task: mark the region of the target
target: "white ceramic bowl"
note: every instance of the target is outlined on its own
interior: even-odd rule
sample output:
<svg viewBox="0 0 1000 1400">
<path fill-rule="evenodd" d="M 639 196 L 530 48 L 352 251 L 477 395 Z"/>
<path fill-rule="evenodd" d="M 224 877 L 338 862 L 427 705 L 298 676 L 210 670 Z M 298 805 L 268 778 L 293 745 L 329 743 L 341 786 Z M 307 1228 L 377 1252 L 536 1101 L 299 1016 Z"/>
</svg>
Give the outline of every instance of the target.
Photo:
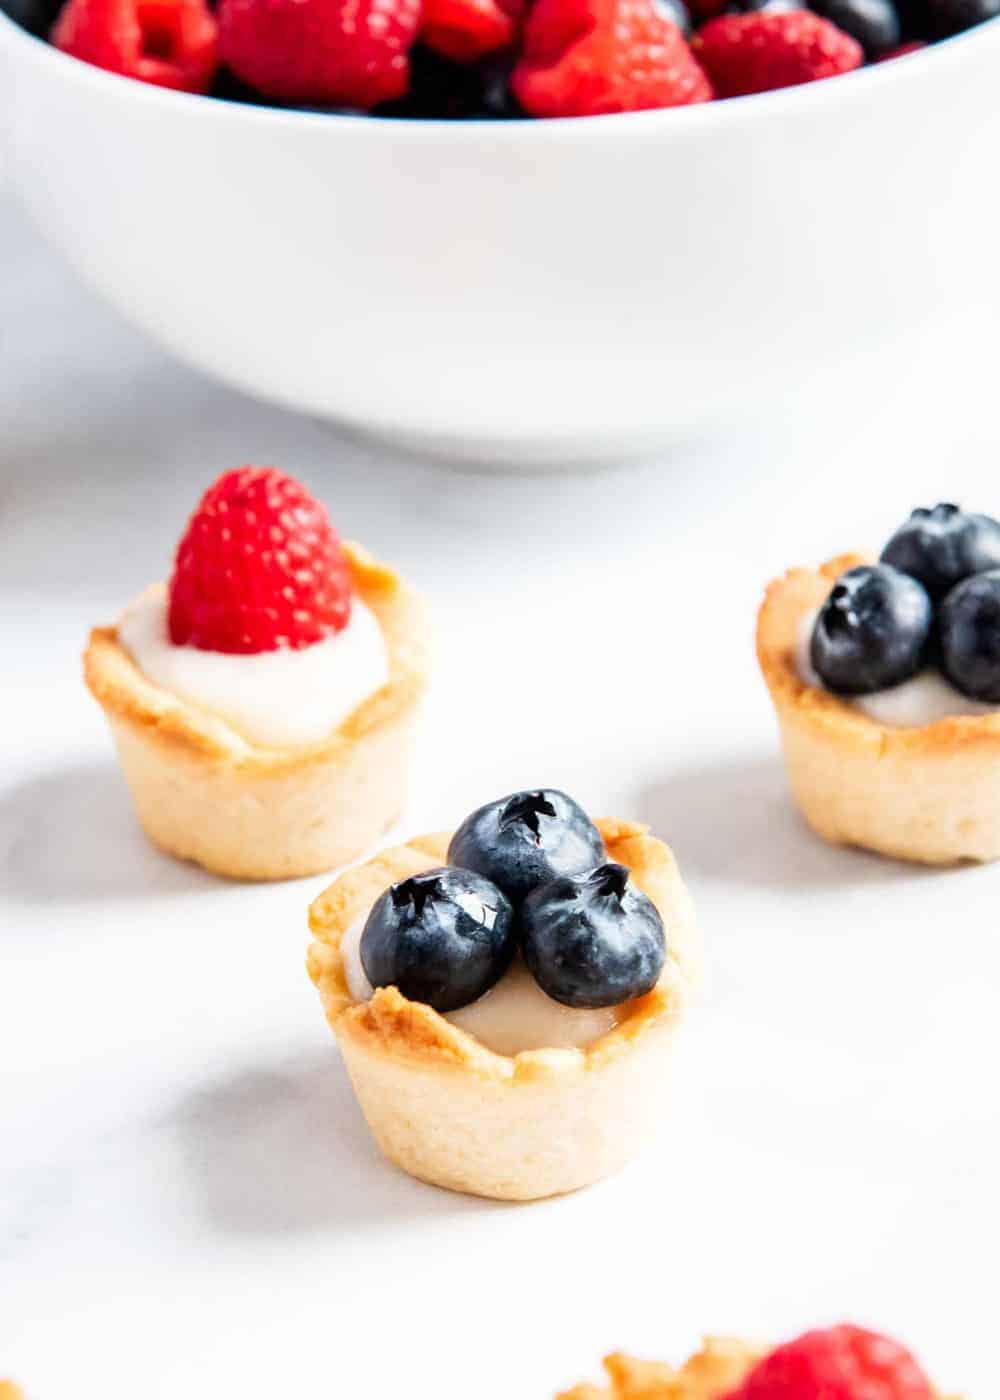
<svg viewBox="0 0 1000 1400">
<path fill-rule="evenodd" d="M 162 91 L 87 67 L 0 20 L 0 101 L 6 101 L 14 179 L 41 228 L 111 301 L 179 357 L 254 394 L 447 456 L 514 463 L 620 458 L 740 415 L 778 413 L 797 388 L 864 352 L 903 342 L 909 331 L 997 273 L 1000 21 L 990 23 L 918 55 L 808 87 L 697 107 L 600 118 L 505 124 L 370 120 L 266 109 Z"/>
</svg>

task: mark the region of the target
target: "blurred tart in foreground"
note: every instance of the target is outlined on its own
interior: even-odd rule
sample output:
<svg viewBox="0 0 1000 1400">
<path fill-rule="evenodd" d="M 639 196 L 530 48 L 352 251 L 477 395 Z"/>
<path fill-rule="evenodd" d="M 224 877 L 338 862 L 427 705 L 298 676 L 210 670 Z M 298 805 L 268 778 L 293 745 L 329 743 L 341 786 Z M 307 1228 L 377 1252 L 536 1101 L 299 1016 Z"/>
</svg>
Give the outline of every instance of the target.
<svg viewBox="0 0 1000 1400">
<path fill-rule="evenodd" d="M 781 1346 L 765 1348 L 732 1338 L 708 1338 L 701 1350 L 678 1369 L 662 1362 L 641 1361 L 619 1353 L 604 1358 L 608 1385 L 582 1384 L 560 1394 L 556 1400 L 947 1400 L 935 1391 L 912 1353 L 890 1338 L 847 1324 L 809 1332 Z"/>
</svg>

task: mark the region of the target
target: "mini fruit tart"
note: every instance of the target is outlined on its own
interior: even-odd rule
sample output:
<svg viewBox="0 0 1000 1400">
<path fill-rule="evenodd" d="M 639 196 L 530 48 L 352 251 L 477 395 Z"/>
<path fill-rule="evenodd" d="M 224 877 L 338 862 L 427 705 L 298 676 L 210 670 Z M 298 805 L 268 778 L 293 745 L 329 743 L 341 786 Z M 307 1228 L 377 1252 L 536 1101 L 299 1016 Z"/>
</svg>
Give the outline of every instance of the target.
<svg viewBox="0 0 1000 1400">
<path fill-rule="evenodd" d="M 297 481 L 274 469 L 245 467 L 225 474 L 205 493 L 180 542 L 170 583 L 153 585 L 129 606 L 115 626 L 94 629 L 84 656 L 85 679 L 107 716 L 140 821 L 154 844 L 219 874 L 242 879 L 279 879 L 316 873 L 357 857 L 392 823 L 404 806 L 413 725 L 425 687 L 425 623 L 422 602 L 399 578 L 358 546 L 340 542 L 324 510 Z"/>
<path fill-rule="evenodd" d="M 670 850 L 642 827 L 609 819 L 595 823 L 565 793 L 542 789 L 505 797 L 474 812 L 453 835 L 421 836 L 341 875 L 311 906 L 309 968 L 369 1125 L 386 1157 L 417 1178 L 452 1189 L 497 1199 L 527 1200 L 579 1189 L 623 1167 L 661 1120 L 675 1033 L 701 958 L 692 905 Z"/>
<path fill-rule="evenodd" d="M 1000 857 L 1000 524 L 988 517 L 963 513 L 954 505 L 916 510 L 890 539 L 877 562 L 863 555 L 843 555 L 816 569 L 795 569 L 769 586 L 758 618 L 757 655 L 777 713 L 792 792 L 806 820 L 828 841 L 864 847 L 893 857 L 931 864 L 994 860 Z"/>
<path fill-rule="evenodd" d="M 778 1347 L 764 1348 L 735 1339 L 712 1338 L 680 1369 L 661 1362 L 642 1361 L 619 1353 L 604 1358 L 608 1386 L 582 1384 L 560 1394 L 556 1400 L 946 1400 L 935 1391 L 912 1353 L 893 1339 L 849 1324 L 811 1331 Z"/>
</svg>

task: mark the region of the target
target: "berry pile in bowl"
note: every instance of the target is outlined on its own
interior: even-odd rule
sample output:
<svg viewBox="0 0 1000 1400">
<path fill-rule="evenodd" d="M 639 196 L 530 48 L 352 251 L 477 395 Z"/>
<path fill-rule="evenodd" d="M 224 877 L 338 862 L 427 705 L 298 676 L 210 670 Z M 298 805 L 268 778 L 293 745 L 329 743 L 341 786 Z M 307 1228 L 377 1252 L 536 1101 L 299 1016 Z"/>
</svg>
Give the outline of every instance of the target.
<svg viewBox="0 0 1000 1400">
<path fill-rule="evenodd" d="M 359 0 L 85 0 L 2 0 L 11 17 L 67 54 L 113 72 L 159 86 L 256 104 L 397 117 L 506 119 L 579 116 L 683 106 L 804 84 L 915 51 L 999 15 L 1000 0 L 812 0 L 808 6 L 798 0 Z"/>
<path fill-rule="evenodd" d="M 844 423 L 856 382 L 878 382 L 886 364 L 903 373 L 924 331 L 965 301 L 979 306 L 998 275 L 992 231 L 1000 221 L 1000 193 L 991 174 L 1000 142 L 1000 22 L 986 23 L 899 61 L 873 63 L 842 81 L 799 84 L 750 100 L 688 102 L 664 109 L 686 82 L 686 95 L 708 96 L 711 34 L 781 30 L 785 37 L 834 22 L 836 52 L 860 53 L 841 23 L 803 9 L 700 17 L 688 41 L 652 0 L 577 0 L 580 23 L 545 31 L 563 0 L 538 0 L 520 21 L 520 38 L 475 58 L 451 59 L 421 36 L 428 10 L 365 73 L 388 73 L 399 96 L 318 89 L 326 71 L 348 74 L 337 32 L 341 0 L 296 0 L 295 15 L 309 15 L 308 59 L 283 71 L 309 80 L 285 97 L 266 95 L 226 59 L 227 7 L 257 0 L 69 0 L 34 23 L 43 35 L 87 32 L 87 19 L 112 12 L 125 27 L 109 52 L 146 55 L 160 78 L 182 82 L 172 34 L 202 35 L 213 76 L 208 91 L 243 100 L 214 100 L 131 80 L 73 58 L 0 15 L 0 58 L 12 80 L 1 85 L 9 116 L 9 180 L 41 229 L 95 289 L 155 341 L 199 371 L 246 392 L 424 457 L 503 471 L 616 464 L 657 455 L 681 483 L 691 442 L 732 438 L 734 461 L 743 424 L 770 425 L 835 404 Z M 394 120 L 383 114 L 460 118 L 531 111 L 612 113 L 583 120 Z M 907 0 L 902 36 L 931 36 L 935 0 Z M 139 15 L 197 14 L 204 22 L 144 37 Z M 747 43 L 773 82 L 796 75 L 772 62 L 768 41 Z M 361 34 L 376 22 L 367 0 L 358 0 Z M 267 0 L 276 27 L 288 0 Z M 43 5 L 57 0 L 0 0 L 0 5 Z M 637 52 L 614 46 L 638 34 Z"/>
</svg>

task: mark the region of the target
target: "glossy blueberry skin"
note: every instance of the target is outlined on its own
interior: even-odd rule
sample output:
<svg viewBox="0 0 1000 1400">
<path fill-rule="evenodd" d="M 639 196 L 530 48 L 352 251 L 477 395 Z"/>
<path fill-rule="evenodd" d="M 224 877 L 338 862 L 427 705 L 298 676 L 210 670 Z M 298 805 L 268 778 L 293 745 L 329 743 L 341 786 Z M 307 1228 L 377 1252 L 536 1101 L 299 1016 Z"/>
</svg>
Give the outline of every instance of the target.
<svg viewBox="0 0 1000 1400">
<path fill-rule="evenodd" d="M 488 880 L 468 870 L 436 868 L 407 879 L 383 893 L 372 908 L 361 937 L 360 954 L 365 974 L 374 987 L 394 986 L 409 1000 L 426 1003 L 441 1012 L 451 1011 L 477 1000 L 497 982 L 510 964 L 517 945 L 515 918 L 509 899 Z"/>
<path fill-rule="evenodd" d="M 893 0 L 811 0 L 810 7 L 815 13 L 829 20 L 836 26 L 856 39 L 863 47 L 867 58 L 874 59 L 898 46 L 902 39 L 902 26 L 899 13 Z"/>
<path fill-rule="evenodd" d="M 507 120 L 525 116 L 510 91 L 509 80 L 516 57 L 513 51 L 503 51 L 489 55 L 475 63 L 458 63 L 418 43 L 410 52 L 410 82 L 408 92 L 401 98 L 375 108 L 377 116 L 455 120 L 476 118 L 488 120 Z"/>
<path fill-rule="evenodd" d="M 914 675 L 925 661 L 934 611 L 925 589 L 914 579 L 885 564 L 852 568 L 839 578 L 816 618 L 810 646 L 810 662 L 829 690 L 844 694 L 864 694 L 892 687 Z"/>
<path fill-rule="evenodd" d="M 457 829 L 448 848 L 448 863 L 479 872 L 500 887 L 516 904 L 533 889 L 561 875 L 576 875 L 593 868 L 606 857 L 601 835 L 582 808 L 562 791 L 543 789 L 516 793 L 476 809 Z"/>
<path fill-rule="evenodd" d="M 1000 704 L 1000 568 L 973 575 L 961 582 L 948 594 L 939 610 L 940 665 L 943 672 L 956 688 L 971 698 L 993 704 Z"/>
<path fill-rule="evenodd" d="M 16 23 L 33 34 L 39 36 L 47 36 L 57 17 L 62 5 L 62 0 L 0 0 L 0 10 Z"/>
<path fill-rule="evenodd" d="M 733 6 L 732 13 L 751 13 L 755 12 L 786 13 L 807 8 L 803 0 L 737 0 L 737 3 Z"/>
<path fill-rule="evenodd" d="M 630 883 L 627 868 L 607 862 L 580 876 L 559 878 L 531 892 L 521 908 L 522 953 L 527 966 L 546 995 L 572 1008 L 598 1008 L 616 1005 L 649 991 L 657 983 L 667 954 L 663 922 L 651 900 Z"/>
<path fill-rule="evenodd" d="M 479 96 L 473 107 L 473 115 L 489 120 L 508 120 L 524 118 L 526 114 L 515 99 L 510 88 L 510 80 L 517 57 L 516 51 L 506 51 L 486 56 L 474 67 L 479 85 Z M 681 4 L 683 0 L 674 0 L 674 3 Z"/>
<path fill-rule="evenodd" d="M 940 503 L 931 509 L 917 508 L 891 538 L 882 551 L 881 560 L 910 575 L 922 583 L 934 602 L 940 601 L 956 583 L 972 574 L 1000 566 L 1000 523 L 985 515 L 967 514 L 951 503 Z"/>
<path fill-rule="evenodd" d="M 928 35 L 933 39 L 946 38 L 976 26 L 1000 15 L 1000 0 L 925 0 L 925 24 Z"/>
</svg>

